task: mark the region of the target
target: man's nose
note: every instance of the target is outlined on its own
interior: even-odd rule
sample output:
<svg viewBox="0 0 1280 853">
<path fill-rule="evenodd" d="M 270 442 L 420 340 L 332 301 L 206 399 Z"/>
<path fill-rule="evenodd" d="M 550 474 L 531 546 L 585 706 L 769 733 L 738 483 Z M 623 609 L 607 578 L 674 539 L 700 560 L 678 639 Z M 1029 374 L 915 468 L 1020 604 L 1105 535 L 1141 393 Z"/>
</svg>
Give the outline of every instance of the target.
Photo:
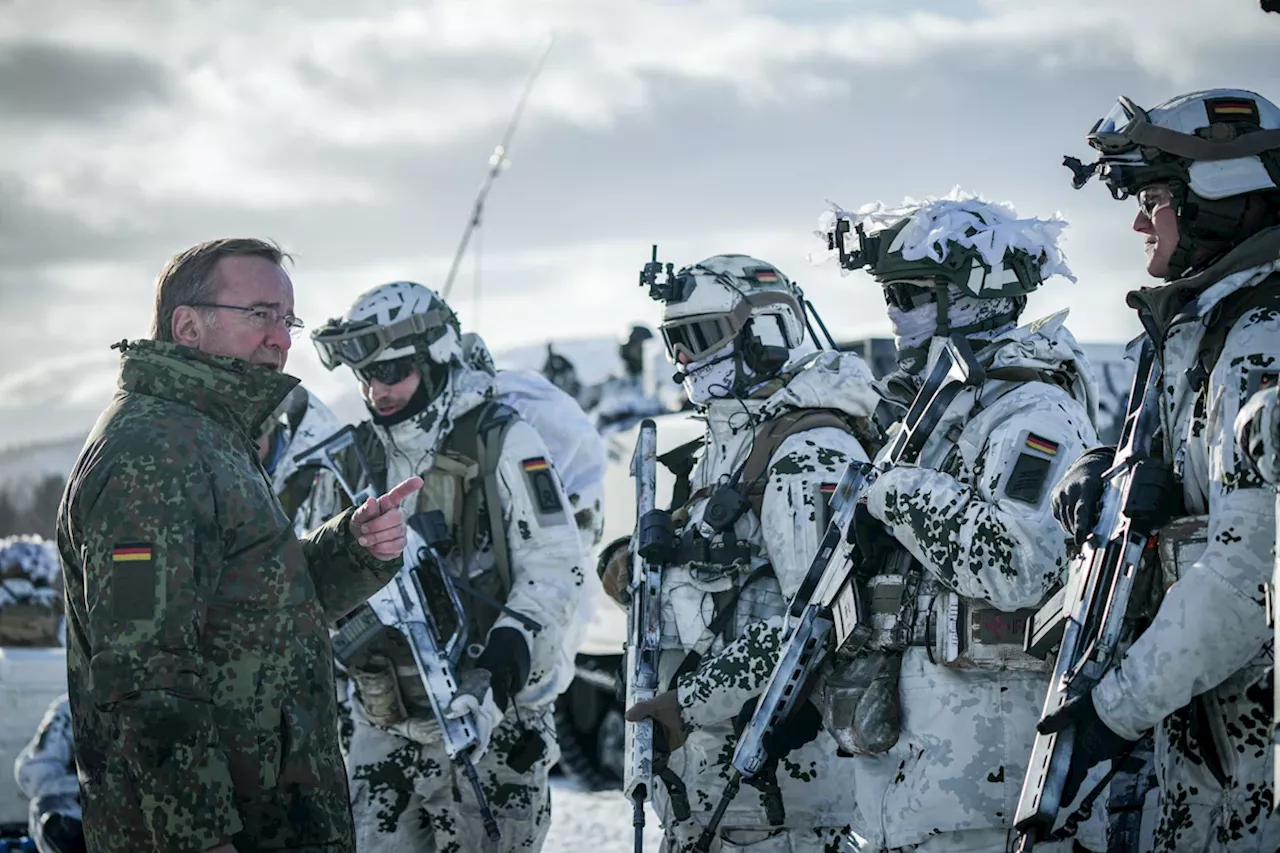
<svg viewBox="0 0 1280 853">
<path fill-rule="evenodd" d="M 275 323 L 269 330 L 265 342 L 267 346 L 277 348 L 283 353 L 287 353 L 292 345 L 292 338 L 288 330 L 283 321 Z"/>
<path fill-rule="evenodd" d="M 1135 232 L 1142 233 L 1150 233 L 1152 230 L 1152 223 L 1149 217 L 1139 208 L 1132 224 L 1132 228 Z"/>
</svg>

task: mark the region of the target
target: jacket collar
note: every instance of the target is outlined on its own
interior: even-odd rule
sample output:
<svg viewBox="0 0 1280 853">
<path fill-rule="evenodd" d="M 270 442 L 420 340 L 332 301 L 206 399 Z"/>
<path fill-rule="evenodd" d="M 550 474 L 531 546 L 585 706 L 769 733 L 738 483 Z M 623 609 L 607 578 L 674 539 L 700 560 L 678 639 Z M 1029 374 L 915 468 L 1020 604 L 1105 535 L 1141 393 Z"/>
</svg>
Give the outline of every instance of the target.
<svg viewBox="0 0 1280 853">
<path fill-rule="evenodd" d="M 297 378 L 240 359 L 210 354 L 187 346 L 150 340 L 140 340 L 122 345 L 122 359 L 119 386 L 123 391 L 148 395 L 189 407 L 251 438 L 256 436 L 262 424 L 299 382 Z"/>
</svg>

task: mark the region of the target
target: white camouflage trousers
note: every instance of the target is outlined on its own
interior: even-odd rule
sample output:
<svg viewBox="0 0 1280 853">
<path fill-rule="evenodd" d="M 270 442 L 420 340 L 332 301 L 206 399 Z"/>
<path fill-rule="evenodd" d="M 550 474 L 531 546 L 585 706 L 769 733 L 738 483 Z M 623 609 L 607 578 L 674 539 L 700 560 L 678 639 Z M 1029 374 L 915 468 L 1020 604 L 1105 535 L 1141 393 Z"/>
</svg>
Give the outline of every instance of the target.
<svg viewBox="0 0 1280 853">
<path fill-rule="evenodd" d="M 464 773 L 450 762 L 440 741 L 422 744 L 361 720 L 356 722 L 348 756 L 348 771 L 357 849 L 363 853 L 481 853 L 510 853 L 540 850 L 550 825 L 551 809 L 548 773 L 557 756 L 552 748 L 527 773 L 519 774 L 507 766 L 507 757 L 520 732 L 512 717 L 505 718 L 495 730 L 489 750 L 475 766 L 502 836 L 496 847 L 488 842 L 476 796 Z"/>
</svg>

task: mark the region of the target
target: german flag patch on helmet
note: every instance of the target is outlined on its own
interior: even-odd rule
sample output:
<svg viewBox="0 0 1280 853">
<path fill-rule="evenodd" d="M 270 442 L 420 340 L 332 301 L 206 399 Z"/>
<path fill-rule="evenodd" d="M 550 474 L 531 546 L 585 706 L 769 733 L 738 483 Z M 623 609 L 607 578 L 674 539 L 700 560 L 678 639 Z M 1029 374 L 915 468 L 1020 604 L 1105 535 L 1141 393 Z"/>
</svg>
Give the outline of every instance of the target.
<svg viewBox="0 0 1280 853">
<path fill-rule="evenodd" d="M 1205 103 L 1209 123 L 1243 121 L 1255 124 L 1260 124 L 1259 110 L 1256 101 L 1242 97 L 1206 98 Z"/>
</svg>

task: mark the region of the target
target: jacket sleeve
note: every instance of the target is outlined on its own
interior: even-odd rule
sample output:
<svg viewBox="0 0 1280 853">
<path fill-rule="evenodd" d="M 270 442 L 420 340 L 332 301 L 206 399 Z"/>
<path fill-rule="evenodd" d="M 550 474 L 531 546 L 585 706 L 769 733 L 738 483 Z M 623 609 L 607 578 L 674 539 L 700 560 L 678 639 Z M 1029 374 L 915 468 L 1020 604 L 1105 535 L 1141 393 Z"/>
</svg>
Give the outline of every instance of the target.
<svg viewBox="0 0 1280 853">
<path fill-rule="evenodd" d="M 1280 365 L 1280 317 L 1243 319 L 1232 331 L 1211 376 L 1208 391 L 1209 406 L 1203 432 L 1207 440 L 1208 546 L 1199 560 L 1168 590 L 1152 623 L 1127 650 L 1119 666 L 1100 681 L 1092 695 L 1100 717 L 1113 731 L 1133 739 L 1203 692 L 1212 689 L 1256 658 L 1272 639 L 1265 606 L 1265 589 L 1272 576 L 1272 552 L 1275 542 L 1275 494 L 1248 469 L 1234 440 L 1234 418 L 1262 377 L 1274 377 Z"/>
<path fill-rule="evenodd" d="M 56 795 L 78 796 L 78 780 L 74 756 L 74 749 L 69 700 L 64 694 L 50 706 L 38 727 L 35 736 L 14 762 L 14 776 L 19 788 L 28 799 Z"/>
<path fill-rule="evenodd" d="M 226 756 L 220 746 L 200 642 L 208 606 L 222 573 L 221 542 L 209 474 L 197 461 L 183 466 L 166 465 L 151 455 L 123 452 L 100 477 L 87 478 L 77 493 L 83 496 L 79 514 L 89 649 L 89 697 L 117 733 L 114 747 L 134 787 L 132 799 L 141 804 L 141 819 L 152 835 L 150 846 L 160 850 L 199 851 L 217 846 L 242 830 Z"/>
<path fill-rule="evenodd" d="M 504 441 L 497 472 L 511 566 L 511 586 L 506 605 L 542 626 L 535 632 L 507 614 L 500 615 L 490 632 L 506 627 L 521 632 L 530 652 L 529 671 L 522 690 L 516 689 L 517 698 L 525 702 L 546 692 L 542 688 L 553 678 L 568 629 L 578 605 L 585 579 L 584 553 L 568 499 L 543 440 L 530 424 L 520 421 L 513 424 Z"/>
<path fill-rule="evenodd" d="M 1098 440 L 1085 410 L 1061 390 L 1038 383 L 1027 383 L 1003 396 L 980 417 L 968 422 L 958 441 L 959 465 L 956 475 L 921 467 L 903 466 L 882 474 L 867 492 L 867 508 L 922 565 L 944 585 L 964 597 L 987 601 L 1005 612 L 1037 605 L 1056 585 L 1067 562 L 1066 538 L 1051 512 L 1049 495 L 1072 461 Z"/>
<path fill-rule="evenodd" d="M 850 462 L 867 462 L 868 455 L 853 436 L 841 430 L 825 427 L 797 433 L 784 440 L 770 460 L 761 512 L 762 536 L 770 562 L 785 598 L 789 601 L 796 593 L 807 574 L 827 526 L 827 501 Z M 680 678 L 677 694 L 686 723 L 703 726 L 734 717 L 748 700 L 760 694 L 777 662 L 785 617 L 777 616 L 749 624 L 740 636 L 716 654 L 706 659 L 697 670 Z"/>
<path fill-rule="evenodd" d="M 350 519 L 356 508 L 348 508 L 299 540 L 301 544 L 322 606 L 331 621 L 335 621 L 350 612 L 389 582 L 403 565 L 402 557 L 387 561 L 379 560 L 358 544 L 350 529 Z"/>
</svg>

